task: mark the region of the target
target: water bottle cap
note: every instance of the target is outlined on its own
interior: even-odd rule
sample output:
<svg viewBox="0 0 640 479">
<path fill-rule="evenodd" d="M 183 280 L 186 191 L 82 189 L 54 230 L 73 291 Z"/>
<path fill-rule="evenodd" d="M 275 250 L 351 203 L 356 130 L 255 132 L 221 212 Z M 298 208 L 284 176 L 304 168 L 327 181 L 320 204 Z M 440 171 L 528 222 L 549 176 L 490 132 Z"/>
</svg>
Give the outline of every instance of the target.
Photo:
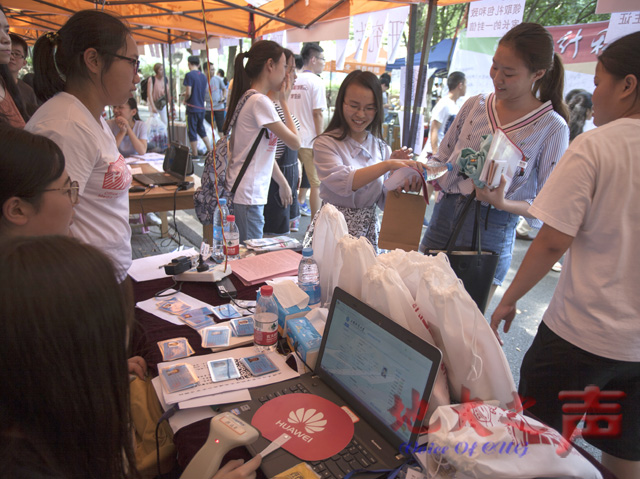
<svg viewBox="0 0 640 479">
<path fill-rule="evenodd" d="M 235 222 L 235 215 L 227 215 L 227 218 L 226 218 L 228 222 L 232 222 L 231 221 Z"/>
<path fill-rule="evenodd" d="M 303 257 L 311 257 L 313 254 L 313 249 L 310 247 L 305 247 L 307 248 L 303 248 L 302 253 Z"/>
<path fill-rule="evenodd" d="M 227 201 L 225 198 L 220 198 L 219 200 L 219 204 L 222 205 L 226 205 Z"/>
<path fill-rule="evenodd" d="M 261 287 L 260 292 L 261 296 L 271 296 L 273 293 L 273 287 L 269 285 L 266 285 Z"/>
</svg>

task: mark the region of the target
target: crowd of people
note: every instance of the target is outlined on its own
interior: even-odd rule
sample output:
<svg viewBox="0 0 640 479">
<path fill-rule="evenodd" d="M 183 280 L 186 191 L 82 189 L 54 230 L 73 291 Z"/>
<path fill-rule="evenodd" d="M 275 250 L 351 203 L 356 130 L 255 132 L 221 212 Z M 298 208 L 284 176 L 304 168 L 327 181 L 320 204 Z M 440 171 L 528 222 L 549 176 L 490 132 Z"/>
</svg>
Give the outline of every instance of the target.
<svg viewBox="0 0 640 479">
<path fill-rule="evenodd" d="M 23 42 L 10 36 L 6 15 L 0 6 L 0 264 L 0 308 L 5 327 L 0 344 L 3 383 L 10 385 L 0 397 L 0 461 L 9 477 L 130 477 L 135 470 L 130 427 L 128 372 L 144 376 L 145 361 L 128 353 L 133 317 L 128 271 L 131 261 L 128 191 L 132 179 L 123 156 L 146 151 L 147 135 L 132 95 L 140 81 L 137 45 L 126 25 L 117 17 L 95 9 L 74 13 L 59 31 L 40 36 L 33 50 L 33 89 L 17 76 L 29 51 Z M 562 429 L 561 390 L 583 390 L 587 385 L 623 392 L 620 437 L 586 438 L 603 451 L 603 463 L 622 479 L 640 476 L 640 333 L 635 316 L 640 304 L 633 291 L 640 270 L 633 241 L 637 230 L 640 171 L 634 160 L 640 143 L 640 32 L 613 41 L 598 57 L 594 93 L 576 92 L 566 101 L 562 96 L 564 71 L 549 32 L 538 24 L 522 23 L 511 30 L 499 41 L 490 71 L 495 90 L 469 98 L 463 105 L 434 120 L 431 160 L 453 164 L 453 170 L 438 180 L 439 198 L 422 245 L 427 248 L 442 249 L 459 215 L 462 202 L 474 191 L 481 209 L 483 247 L 501 255 L 493 285 L 501 284 L 510 265 L 518 216 L 541 228 L 517 274 L 493 314 L 491 324 L 497 336 L 502 321 L 506 333 L 515 319 L 517 301 L 566 253 L 560 281 L 521 369 L 520 395 L 534 399 L 533 413 L 555 428 Z M 393 151 L 382 139 L 382 126 L 389 104 L 383 94 L 385 82 L 368 72 L 350 72 L 339 88 L 334 112 L 326 129 L 321 120 L 327 101 L 319 75 L 324 63 L 323 49 L 312 43 L 302 49 L 302 71 L 297 71 L 294 53 L 266 39 L 236 57 L 233 84 L 227 86 L 208 64 L 209 79 L 198 70 L 199 57 L 189 57 L 190 71 L 185 79 L 190 141 L 196 141 L 206 119 L 231 138 L 227 184 L 233 184 L 254 141 L 260 143 L 232 200 L 241 240 L 289 231 L 301 212 L 298 161 L 302 162 L 309 185 L 310 214 L 316 216 L 322 203 L 334 205 L 345 217 L 350 235 L 366 237 L 377 247 L 377 209 L 385 206 L 384 177 L 403 166 L 423 167 L 406 148 Z M 525 152 L 526 164 L 508 188 L 480 188 L 458 174 L 457 159 L 463 148 L 479 149 L 483 136 L 501 128 Z M 151 110 L 161 114 L 172 100 L 160 65 L 149 85 L 147 100 Z M 215 478 L 253 478 L 260 460 L 234 462 L 219 471 Z M 449 98 L 454 104 L 465 88 L 464 77 L 451 75 Z M 470 245 L 472 224 L 465 224 L 457 242 L 462 246 Z M 581 133 L 585 121 L 592 113 L 597 129 Z M 107 122 L 101 114 L 107 106 L 115 106 L 115 118 Z M 205 92 L 209 84 L 219 92 L 210 98 L 205 115 Z M 420 187 L 414 179 L 401 187 L 410 192 Z"/>
</svg>

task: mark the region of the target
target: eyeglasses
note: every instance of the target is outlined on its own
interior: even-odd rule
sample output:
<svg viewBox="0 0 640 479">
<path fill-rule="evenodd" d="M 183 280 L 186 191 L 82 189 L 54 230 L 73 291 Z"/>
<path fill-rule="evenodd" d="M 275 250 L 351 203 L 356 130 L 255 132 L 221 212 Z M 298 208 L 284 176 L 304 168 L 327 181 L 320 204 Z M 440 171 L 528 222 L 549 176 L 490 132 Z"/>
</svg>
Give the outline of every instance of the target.
<svg viewBox="0 0 640 479">
<path fill-rule="evenodd" d="M 132 64 L 134 68 L 134 74 L 138 74 L 140 64 L 140 60 L 136 58 L 129 57 L 120 55 L 115 53 L 105 52 L 105 53 L 120 59 L 125 60 Z"/>
<path fill-rule="evenodd" d="M 60 188 L 48 189 L 42 190 L 43 192 L 56 191 L 63 191 L 67 193 L 72 204 L 72 205 L 76 205 L 78 203 L 79 195 L 79 183 L 76 181 L 71 181 L 69 186 Z"/>
<path fill-rule="evenodd" d="M 10 54 L 11 57 L 14 57 L 18 59 L 24 59 L 25 57 L 24 55 L 18 52 L 11 51 Z"/>
<path fill-rule="evenodd" d="M 377 107 L 373 106 L 369 106 L 361 107 L 359 105 L 351 104 L 344 102 L 344 106 L 345 106 L 349 109 L 355 112 L 358 111 L 362 111 L 367 114 L 375 114 L 377 111 Z"/>
</svg>

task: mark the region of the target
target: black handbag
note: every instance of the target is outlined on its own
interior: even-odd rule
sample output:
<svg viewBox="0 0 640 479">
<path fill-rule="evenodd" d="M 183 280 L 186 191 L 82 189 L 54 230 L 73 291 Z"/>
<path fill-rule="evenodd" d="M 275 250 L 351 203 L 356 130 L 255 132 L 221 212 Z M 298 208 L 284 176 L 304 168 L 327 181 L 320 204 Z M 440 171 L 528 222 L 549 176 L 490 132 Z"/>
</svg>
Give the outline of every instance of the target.
<svg viewBox="0 0 640 479">
<path fill-rule="evenodd" d="M 496 252 L 483 251 L 481 244 L 480 203 L 475 201 L 476 194 L 474 190 L 468 197 L 461 214 L 447 243 L 445 252 L 449 260 L 452 269 L 462 281 L 466 290 L 476 303 L 480 310 L 484 313 L 500 256 Z M 454 250 L 456 240 L 473 203 L 475 203 L 475 215 L 472 245 L 469 249 L 460 249 Z M 437 254 L 436 250 L 426 251 L 426 254 Z"/>
</svg>

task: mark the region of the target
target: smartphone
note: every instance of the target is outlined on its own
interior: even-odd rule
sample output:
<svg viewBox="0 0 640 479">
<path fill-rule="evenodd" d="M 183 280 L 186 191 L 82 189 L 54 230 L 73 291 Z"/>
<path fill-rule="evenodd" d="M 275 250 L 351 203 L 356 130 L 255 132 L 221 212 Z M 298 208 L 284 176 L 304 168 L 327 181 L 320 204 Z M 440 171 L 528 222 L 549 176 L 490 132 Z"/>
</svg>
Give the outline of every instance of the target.
<svg viewBox="0 0 640 479">
<path fill-rule="evenodd" d="M 215 283 L 218 293 L 221 298 L 235 298 L 237 295 L 237 291 L 230 278 L 228 276 L 219 281 Z"/>
</svg>

